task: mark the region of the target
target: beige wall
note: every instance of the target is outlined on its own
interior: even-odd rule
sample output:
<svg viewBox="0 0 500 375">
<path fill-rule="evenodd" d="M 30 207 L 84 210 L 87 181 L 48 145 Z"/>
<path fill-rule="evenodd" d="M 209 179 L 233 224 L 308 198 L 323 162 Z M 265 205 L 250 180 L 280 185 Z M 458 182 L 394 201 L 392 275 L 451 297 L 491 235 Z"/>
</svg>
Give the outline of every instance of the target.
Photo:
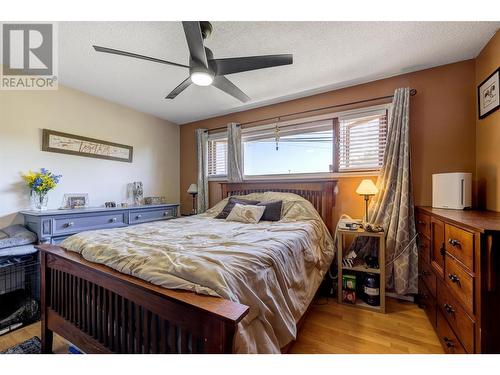
<svg viewBox="0 0 500 375">
<path fill-rule="evenodd" d="M 418 90 L 418 94 L 411 99 L 411 133 L 412 163 L 415 203 L 419 205 L 431 205 L 431 177 L 432 173 L 461 171 L 475 173 L 475 63 L 473 59 L 461 62 L 403 75 L 281 103 L 187 124 L 180 127 L 181 157 L 181 202 L 183 212 L 188 211 L 191 206 L 190 196 L 186 192 L 189 184 L 196 181 L 196 156 L 194 132 L 196 128 L 212 128 L 222 126 L 230 122 L 246 122 L 295 112 L 392 94 L 396 88 L 408 86 Z M 343 212 L 355 217 L 362 217 L 364 200 L 353 192 L 361 178 L 346 177 L 339 179 L 339 192 L 334 212 L 337 219 Z M 210 183 L 211 204 L 215 203 L 220 197 L 218 183 Z"/>
<path fill-rule="evenodd" d="M 60 207 L 64 193 L 88 193 L 91 206 L 101 206 L 106 201 L 124 202 L 126 198 L 126 184 L 133 181 L 143 181 L 145 195 L 165 195 L 170 202 L 179 202 L 179 127 L 161 119 L 61 86 L 57 91 L 0 91 L 0 227 L 23 221 L 18 211 L 29 207 L 28 192 L 21 179 L 20 173 L 45 167 L 63 176 L 60 185 L 49 194 L 49 207 L 54 208 Z M 134 162 L 129 163 L 45 152 L 41 151 L 41 128 L 45 128 L 134 146 Z"/>
<path fill-rule="evenodd" d="M 500 184 L 498 177 L 500 170 L 500 109 L 481 120 L 476 116 L 476 147 L 478 190 L 478 201 L 480 207 L 496 211 L 500 211 Z M 476 87 L 500 66 L 500 31 L 498 31 L 484 48 L 476 59 Z"/>
</svg>

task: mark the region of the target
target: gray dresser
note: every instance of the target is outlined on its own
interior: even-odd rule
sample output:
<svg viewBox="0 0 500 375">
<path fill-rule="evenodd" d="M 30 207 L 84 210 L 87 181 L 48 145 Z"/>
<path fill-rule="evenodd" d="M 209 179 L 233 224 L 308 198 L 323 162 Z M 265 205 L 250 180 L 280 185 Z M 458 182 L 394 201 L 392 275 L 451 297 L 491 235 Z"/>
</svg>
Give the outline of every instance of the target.
<svg viewBox="0 0 500 375">
<path fill-rule="evenodd" d="M 46 243 L 57 244 L 69 236 L 79 232 L 92 230 L 125 227 L 131 225 L 155 221 L 172 219 L 178 217 L 178 204 L 163 204 L 157 205 L 132 206 L 127 208 L 96 208 L 51 210 L 41 211 L 30 210 L 21 212 L 24 216 L 25 225 L 31 230 L 37 234 L 40 243 Z"/>
</svg>

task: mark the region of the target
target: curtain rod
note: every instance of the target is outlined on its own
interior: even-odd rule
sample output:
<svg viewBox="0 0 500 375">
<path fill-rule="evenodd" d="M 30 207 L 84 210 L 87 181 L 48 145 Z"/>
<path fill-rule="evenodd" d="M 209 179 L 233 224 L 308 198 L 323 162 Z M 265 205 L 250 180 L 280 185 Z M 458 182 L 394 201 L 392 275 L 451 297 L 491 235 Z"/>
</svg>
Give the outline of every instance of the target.
<svg viewBox="0 0 500 375">
<path fill-rule="evenodd" d="M 256 120 L 251 121 L 239 124 L 242 126 L 262 122 L 274 120 L 281 120 L 282 118 L 315 112 L 323 110 L 336 108 L 338 107 L 342 107 L 374 101 L 385 99 L 393 98 L 394 95 L 383 96 L 374 98 L 361 100 L 352 102 L 339 104 L 317 108 L 278 116 Z M 222 130 L 226 130 L 228 126 L 222 126 L 216 128 L 208 129 L 209 132 L 214 131 Z M 414 96 L 418 93 L 416 89 L 412 88 L 410 91 L 410 96 Z"/>
</svg>

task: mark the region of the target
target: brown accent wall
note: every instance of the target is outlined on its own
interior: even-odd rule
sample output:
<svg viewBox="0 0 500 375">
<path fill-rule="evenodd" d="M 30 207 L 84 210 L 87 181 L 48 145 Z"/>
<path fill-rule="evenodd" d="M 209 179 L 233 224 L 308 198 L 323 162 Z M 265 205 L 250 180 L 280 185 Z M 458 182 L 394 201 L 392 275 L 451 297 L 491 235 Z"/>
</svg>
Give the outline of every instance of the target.
<svg viewBox="0 0 500 375">
<path fill-rule="evenodd" d="M 220 127 L 230 122 L 246 122 L 326 106 L 350 102 L 392 94 L 396 88 L 409 86 L 418 90 L 418 94 L 411 99 L 411 112 L 410 116 L 412 155 L 412 167 L 415 205 L 431 205 L 431 177 L 432 173 L 458 171 L 475 172 L 475 97 L 474 93 L 475 77 L 475 63 L 473 59 L 456 63 L 394 77 L 276 104 L 191 123 L 180 126 L 181 174 L 180 178 L 181 204 L 182 213 L 190 210 L 191 204 L 190 196 L 186 192 L 189 184 L 196 181 L 196 168 L 195 129 Z M 339 189 L 335 211 L 335 218 L 344 213 L 360 218 L 363 214 L 364 200 L 354 193 L 361 177 L 344 177 L 339 179 Z M 210 187 L 211 206 L 220 199 L 218 182 L 211 182 Z"/>
<path fill-rule="evenodd" d="M 500 211 L 500 184 L 498 180 L 498 176 L 500 172 L 500 109 L 481 120 L 476 114 L 476 154 L 478 190 L 478 205 L 483 208 L 496 211 Z M 500 66 L 500 31 L 497 32 L 477 57 L 475 66 L 476 74 L 476 87 Z"/>
</svg>

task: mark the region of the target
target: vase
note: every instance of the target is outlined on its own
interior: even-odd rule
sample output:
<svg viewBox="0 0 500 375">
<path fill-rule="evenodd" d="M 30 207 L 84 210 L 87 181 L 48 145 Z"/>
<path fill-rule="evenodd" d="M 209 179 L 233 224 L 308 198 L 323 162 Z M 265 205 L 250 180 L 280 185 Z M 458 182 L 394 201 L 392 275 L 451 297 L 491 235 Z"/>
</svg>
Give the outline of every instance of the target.
<svg viewBox="0 0 500 375">
<path fill-rule="evenodd" d="M 32 191 L 31 194 L 31 205 L 33 209 L 38 210 L 47 210 L 48 198 L 48 197 L 47 193 L 43 193 Z"/>
</svg>

